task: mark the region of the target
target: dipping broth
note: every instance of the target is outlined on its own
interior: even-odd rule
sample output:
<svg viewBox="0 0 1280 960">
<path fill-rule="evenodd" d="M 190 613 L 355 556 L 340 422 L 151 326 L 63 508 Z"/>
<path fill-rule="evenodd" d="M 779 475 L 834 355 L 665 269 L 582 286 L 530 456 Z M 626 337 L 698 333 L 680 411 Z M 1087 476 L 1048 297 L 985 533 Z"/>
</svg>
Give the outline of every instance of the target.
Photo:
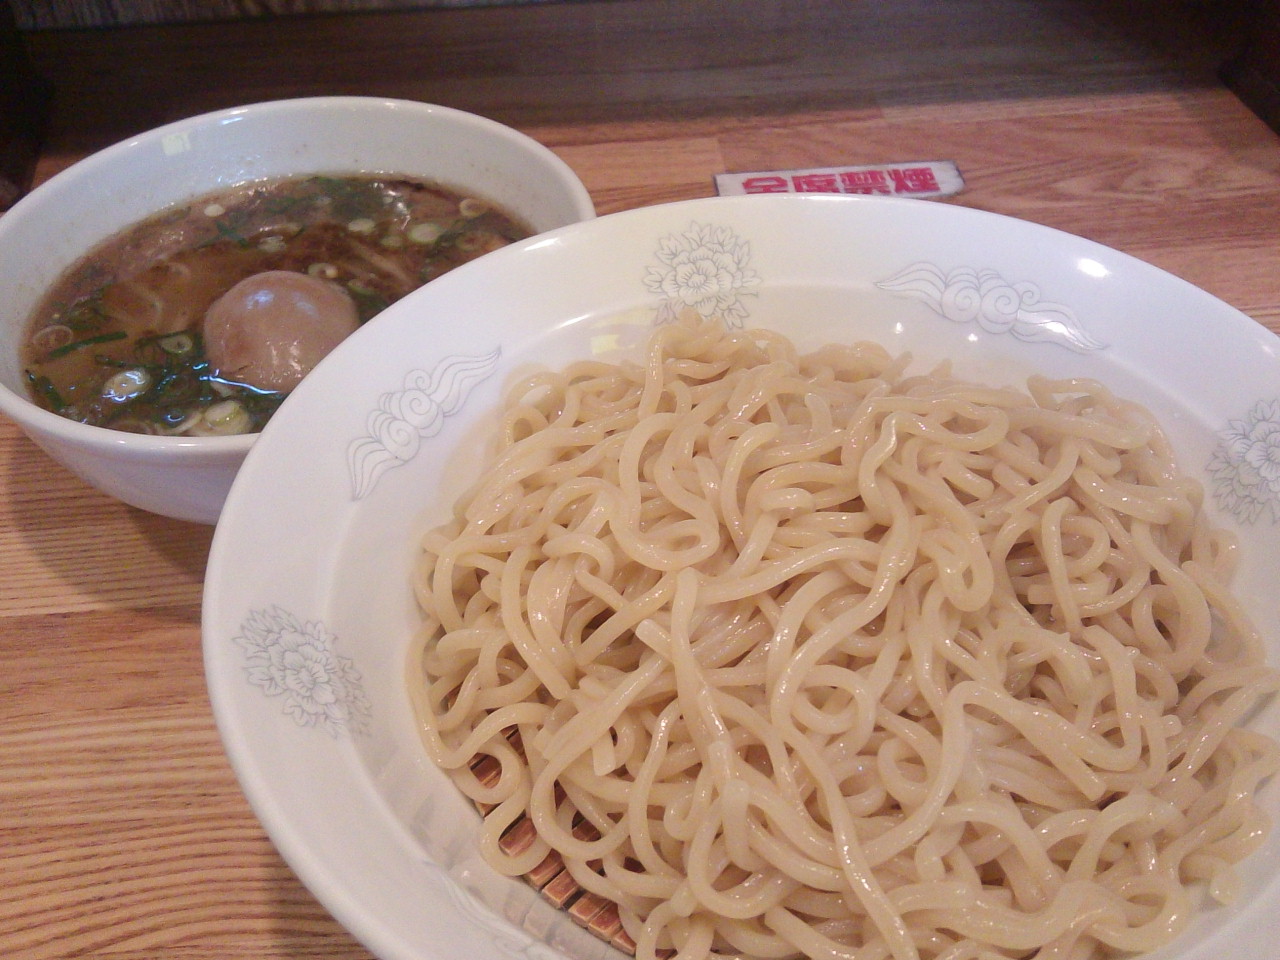
<svg viewBox="0 0 1280 960">
<path fill-rule="evenodd" d="M 44 408 L 83 423 L 140 433 L 202 435 L 258 432 L 296 381 L 341 337 L 420 285 L 469 260 L 532 234 L 531 228 L 486 202 L 428 183 L 392 177 L 311 176 L 248 185 L 168 209 L 108 240 L 68 270 L 42 301 L 30 319 L 23 360 L 31 397 Z M 269 300 L 277 305 L 274 313 L 258 309 Z M 272 358 L 287 370 L 266 370 Z"/>
</svg>

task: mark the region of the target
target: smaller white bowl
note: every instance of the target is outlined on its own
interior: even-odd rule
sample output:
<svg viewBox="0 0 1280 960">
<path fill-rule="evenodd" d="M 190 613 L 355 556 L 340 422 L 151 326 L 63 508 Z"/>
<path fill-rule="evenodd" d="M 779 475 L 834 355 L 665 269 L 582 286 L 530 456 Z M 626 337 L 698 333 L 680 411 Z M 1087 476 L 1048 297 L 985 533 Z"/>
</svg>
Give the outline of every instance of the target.
<svg viewBox="0 0 1280 960">
<path fill-rule="evenodd" d="M 184 520 L 215 523 L 234 476 L 257 435 L 191 438 L 138 435 L 78 423 L 41 409 L 31 400 L 24 382 L 20 347 L 31 311 L 62 272 L 102 241 L 165 207 L 245 182 L 310 174 L 396 173 L 429 180 L 492 200 L 540 232 L 595 217 L 591 197 L 573 171 L 552 151 L 531 138 L 494 121 L 454 109 L 416 102 L 362 97 L 327 97 L 275 101 L 233 108 L 174 122 L 97 152 L 43 183 L 0 218 L 0 298 L 7 316 L 0 328 L 0 410 L 55 460 L 99 490 L 141 509 Z"/>
</svg>

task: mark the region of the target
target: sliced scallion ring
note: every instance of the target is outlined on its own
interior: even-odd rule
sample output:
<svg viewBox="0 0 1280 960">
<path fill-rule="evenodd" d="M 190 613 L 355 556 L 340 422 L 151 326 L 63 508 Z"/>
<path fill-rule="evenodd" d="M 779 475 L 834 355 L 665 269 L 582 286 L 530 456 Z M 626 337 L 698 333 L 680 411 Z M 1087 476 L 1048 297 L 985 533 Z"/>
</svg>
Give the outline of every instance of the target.
<svg viewBox="0 0 1280 960">
<path fill-rule="evenodd" d="M 184 356 L 190 354 L 195 348 L 195 341 L 191 334 L 183 331 L 160 337 L 156 342 L 160 349 L 171 356 Z"/>
<path fill-rule="evenodd" d="M 144 368 L 131 368 L 114 374 L 105 381 L 102 390 L 102 396 L 106 399 L 120 403 L 134 399 L 146 392 L 152 385 L 153 379 L 150 373 Z"/>
<path fill-rule="evenodd" d="M 228 436 L 252 432 L 252 417 L 240 402 L 228 399 L 215 403 L 202 412 L 199 422 L 192 426 L 189 432 L 197 436 Z"/>
</svg>

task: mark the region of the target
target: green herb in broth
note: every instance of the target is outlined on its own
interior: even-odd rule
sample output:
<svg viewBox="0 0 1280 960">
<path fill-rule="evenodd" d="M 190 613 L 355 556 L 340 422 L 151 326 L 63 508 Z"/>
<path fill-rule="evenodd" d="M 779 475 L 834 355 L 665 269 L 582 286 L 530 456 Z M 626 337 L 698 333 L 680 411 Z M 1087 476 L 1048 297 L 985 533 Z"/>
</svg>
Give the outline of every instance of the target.
<svg viewBox="0 0 1280 960">
<path fill-rule="evenodd" d="M 128 335 L 125 331 L 114 331 L 87 337 L 81 340 L 66 343 L 49 351 L 48 358 L 55 359 L 64 356 L 76 350 L 117 340 L 125 339 Z"/>
<path fill-rule="evenodd" d="M 310 179 L 316 190 L 313 196 L 322 203 L 329 204 L 333 218 L 348 221 L 364 218 L 378 218 L 380 214 L 397 206 L 396 202 L 376 186 L 377 181 L 319 176 Z M 402 216 L 405 211 L 402 207 L 394 211 Z"/>
<path fill-rule="evenodd" d="M 128 344 L 127 354 L 93 352 L 89 361 L 97 374 L 89 379 L 90 389 L 74 384 L 64 396 L 48 377 L 27 372 L 28 382 L 45 407 L 72 419 L 131 432 L 210 435 L 259 431 L 284 399 L 282 394 L 261 392 L 240 384 L 225 382 L 212 373 L 199 335 L 185 332 L 160 336 L 138 337 Z M 125 339 L 122 333 L 105 335 L 112 344 Z"/>
<path fill-rule="evenodd" d="M 28 370 L 26 376 L 29 386 L 33 393 L 42 403 L 48 409 L 59 414 L 65 409 L 66 403 L 47 376 L 35 374 Z"/>
<path fill-rule="evenodd" d="M 78 302 L 68 311 L 62 322 L 73 331 L 93 331 L 101 328 L 109 319 L 103 311 L 101 303 L 101 295 L 99 291 Z"/>
<path fill-rule="evenodd" d="M 288 270 L 338 284 L 352 301 L 361 324 L 418 286 L 479 255 L 531 234 L 529 228 L 480 200 L 461 196 L 430 184 L 390 177 L 317 176 L 249 185 L 167 210 L 109 241 L 66 274 L 33 316 L 24 359 L 32 400 L 63 416 L 117 429 L 155 433 L 243 432 L 260 430 L 284 396 L 255 386 L 250 378 L 213 368 L 202 334 L 203 316 L 218 298 L 248 277 Z"/>
</svg>

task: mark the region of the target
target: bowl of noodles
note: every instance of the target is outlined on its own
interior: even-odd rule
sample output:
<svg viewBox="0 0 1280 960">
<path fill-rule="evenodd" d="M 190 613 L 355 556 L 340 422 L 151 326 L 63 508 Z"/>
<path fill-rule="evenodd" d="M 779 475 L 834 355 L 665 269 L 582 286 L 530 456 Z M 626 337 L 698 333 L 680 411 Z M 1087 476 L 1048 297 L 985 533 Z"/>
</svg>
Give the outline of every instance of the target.
<svg viewBox="0 0 1280 960">
<path fill-rule="evenodd" d="M 419 102 L 363 97 L 317 97 L 252 104 L 180 120 L 94 153 L 38 186 L 0 218 L 0 295 L 7 317 L 0 329 L 0 409 L 53 458 L 94 486 L 135 507 L 181 519 L 213 524 L 243 456 L 289 392 L 334 345 L 406 294 L 461 264 L 515 241 L 595 215 L 590 196 L 573 171 L 550 149 L 516 130 L 475 114 Z"/>
<path fill-rule="evenodd" d="M 876 197 L 765 196 L 691 201 L 612 214 L 513 245 L 421 289 L 347 340 L 291 395 L 248 456 L 215 533 L 204 596 L 204 658 L 217 724 L 246 794 L 284 858 L 332 913 L 381 959 L 682 957 L 1096 960 L 1138 954 L 1177 960 L 1242 960 L 1268 954 L 1278 887 L 1276 607 L 1280 366 L 1273 334 L 1214 297 L 1125 254 L 1040 226 L 964 208 Z M 441 337 L 422 334 L 423 317 L 446 318 Z M 340 385 L 351 402 L 336 410 L 327 398 Z"/>
</svg>

